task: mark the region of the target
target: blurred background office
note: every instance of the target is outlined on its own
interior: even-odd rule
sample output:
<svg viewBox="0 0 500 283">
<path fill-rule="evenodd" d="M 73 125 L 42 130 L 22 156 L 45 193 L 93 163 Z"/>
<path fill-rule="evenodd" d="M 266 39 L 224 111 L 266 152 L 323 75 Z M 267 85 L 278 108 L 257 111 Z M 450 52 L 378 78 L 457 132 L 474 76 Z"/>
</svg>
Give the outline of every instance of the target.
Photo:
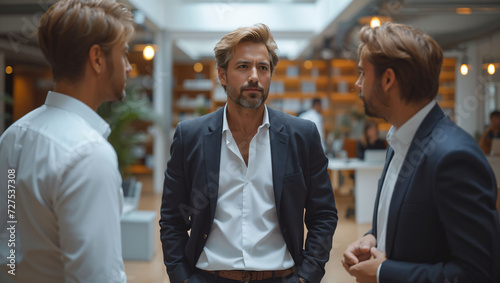
<svg viewBox="0 0 500 283">
<path fill-rule="evenodd" d="M 163 264 L 159 242 L 157 221 L 163 182 L 173 131 L 178 122 L 214 111 L 225 104 L 226 96 L 216 77 L 213 47 L 223 35 L 236 28 L 262 22 L 269 26 L 278 44 L 280 61 L 274 73 L 267 102 L 269 106 L 294 115 L 310 108 L 315 97 L 321 101 L 322 135 L 326 153 L 333 161 L 330 167 L 336 195 L 343 184 L 337 172 L 346 171 L 354 177 L 350 192 L 337 197 L 341 217 L 334 241 L 334 248 L 323 282 L 355 282 L 341 267 L 340 258 L 346 245 L 366 232 L 370 226 L 365 219 L 371 212 L 356 209 L 372 200 L 356 197 L 355 183 L 373 182 L 381 161 L 358 160 L 357 145 L 369 142 L 363 135 L 366 123 L 375 123 L 378 127 L 377 138 L 383 142 L 390 125 L 381 119 L 368 122 L 363 112 L 363 107 L 354 86 L 358 76 L 356 34 L 363 25 L 370 24 L 375 26 L 388 20 L 415 26 L 434 38 L 444 50 L 445 58 L 441 73 L 437 102 L 454 121 L 479 141 L 490 123 L 490 113 L 500 108 L 500 0 L 233 0 L 122 0 L 133 10 L 137 33 L 131 42 L 129 59 L 133 68 L 127 83 L 127 98 L 123 102 L 104 105 L 98 111 L 111 125 L 113 132 L 109 138 L 117 153 L 129 204 L 122 225 L 126 271 L 130 282 L 168 282 Z M 41 16 L 55 0 L 0 0 L 0 134 L 12 123 L 44 102 L 47 91 L 53 86 L 50 71 L 39 49 L 36 31 Z M 500 161 L 489 150 L 485 152 L 496 173 L 500 175 Z M 346 217 L 345 211 L 353 208 L 357 217 Z"/>
</svg>

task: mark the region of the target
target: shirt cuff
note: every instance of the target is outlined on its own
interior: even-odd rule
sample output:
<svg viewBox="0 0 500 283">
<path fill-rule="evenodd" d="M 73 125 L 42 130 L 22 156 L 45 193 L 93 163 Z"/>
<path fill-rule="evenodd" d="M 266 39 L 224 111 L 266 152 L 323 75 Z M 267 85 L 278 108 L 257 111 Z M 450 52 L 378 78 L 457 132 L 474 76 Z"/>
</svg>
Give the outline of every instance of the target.
<svg viewBox="0 0 500 283">
<path fill-rule="evenodd" d="M 383 263 L 381 264 L 380 264 L 377 270 L 377 277 L 376 275 L 377 279 L 377 283 L 380 283 L 379 277 L 380 273 L 381 267 Z"/>
</svg>

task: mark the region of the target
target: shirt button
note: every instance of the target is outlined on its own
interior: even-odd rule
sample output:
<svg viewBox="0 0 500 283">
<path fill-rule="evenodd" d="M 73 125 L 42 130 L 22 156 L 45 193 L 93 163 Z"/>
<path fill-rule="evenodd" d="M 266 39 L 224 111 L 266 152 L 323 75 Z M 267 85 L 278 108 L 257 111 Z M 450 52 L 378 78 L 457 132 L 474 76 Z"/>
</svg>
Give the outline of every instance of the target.
<svg viewBox="0 0 500 283">
<path fill-rule="evenodd" d="M 208 236 L 207 234 L 203 234 L 202 238 L 203 236 L 203 240 L 204 238 L 206 240 Z"/>
</svg>

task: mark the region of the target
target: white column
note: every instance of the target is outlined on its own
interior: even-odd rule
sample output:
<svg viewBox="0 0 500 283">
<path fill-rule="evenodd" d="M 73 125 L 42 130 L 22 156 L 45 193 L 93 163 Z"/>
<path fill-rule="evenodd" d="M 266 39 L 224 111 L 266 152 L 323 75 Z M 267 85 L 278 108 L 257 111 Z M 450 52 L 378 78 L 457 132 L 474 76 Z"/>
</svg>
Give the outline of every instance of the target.
<svg viewBox="0 0 500 283">
<path fill-rule="evenodd" d="M 478 123 L 479 123 L 484 102 L 484 95 L 480 87 L 478 78 L 481 72 L 481 63 L 477 53 L 477 45 L 474 41 L 466 45 L 466 51 L 469 68 L 468 74 L 464 76 L 460 72 L 460 67 L 462 63 L 462 58 L 458 56 L 456 65 L 455 104 L 455 110 L 456 124 L 473 136 L 478 129 Z"/>
<path fill-rule="evenodd" d="M 160 120 L 155 126 L 155 133 L 153 149 L 154 158 L 153 189 L 155 193 L 161 193 L 163 188 L 164 174 L 169 156 L 169 152 L 172 141 L 172 76 L 173 78 L 172 69 L 173 62 L 172 53 L 172 40 L 169 31 L 158 31 L 155 35 L 155 40 L 158 47 L 154 61 L 154 69 L 153 78 L 154 82 L 153 89 L 153 102 L 155 111 Z"/>
<path fill-rule="evenodd" d="M 4 53 L 0 52 L 0 135 L 5 129 L 5 121 L 4 123 L 5 117 L 5 99 L 4 97 L 6 92 L 5 85 L 5 77 L 6 79 L 5 72 L 6 65 L 5 62 L 5 57 Z"/>
</svg>

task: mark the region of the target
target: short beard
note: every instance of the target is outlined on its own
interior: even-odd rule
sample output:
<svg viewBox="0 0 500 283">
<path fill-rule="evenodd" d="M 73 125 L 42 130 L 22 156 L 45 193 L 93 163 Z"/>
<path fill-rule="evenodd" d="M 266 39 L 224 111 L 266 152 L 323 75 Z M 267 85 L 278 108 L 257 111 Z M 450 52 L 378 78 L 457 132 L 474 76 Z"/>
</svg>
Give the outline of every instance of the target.
<svg viewBox="0 0 500 283">
<path fill-rule="evenodd" d="M 110 66 L 109 73 L 109 84 L 111 85 L 114 99 L 114 101 L 122 102 L 126 97 L 125 87 L 123 85 L 123 90 L 119 91 L 118 89 L 115 89 L 115 80 L 113 74 L 114 76 L 114 67 L 113 62 L 111 57 L 111 53 L 109 55 L 106 60 L 107 60 L 107 65 Z"/>
<path fill-rule="evenodd" d="M 364 110 L 365 114 L 370 117 L 375 118 L 381 118 L 385 119 L 380 110 L 375 108 L 372 103 L 368 103 L 365 99 L 365 98 L 361 93 L 360 97 L 363 102 Z M 383 99 L 383 91 L 381 86 L 380 85 L 376 85 L 374 90 L 372 92 L 373 98 L 379 101 L 382 105 L 387 106 L 388 106 L 388 103 L 384 102 Z"/>
<path fill-rule="evenodd" d="M 229 98 L 234 102 L 244 108 L 249 109 L 256 109 L 260 107 L 266 100 L 268 96 L 268 89 L 267 91 L 263 88 L 257 85 L 259 83 L 247 83 L 241 87 L 237 96 L 231 92 L 231 88 L 227 89 L 227 93 Z M 248 99 L 243 95 L 243 91 L 247 88 L 258 88 L 262 95 L 260 96 L 256 93 L 250 93 Z"/>
</svg>

